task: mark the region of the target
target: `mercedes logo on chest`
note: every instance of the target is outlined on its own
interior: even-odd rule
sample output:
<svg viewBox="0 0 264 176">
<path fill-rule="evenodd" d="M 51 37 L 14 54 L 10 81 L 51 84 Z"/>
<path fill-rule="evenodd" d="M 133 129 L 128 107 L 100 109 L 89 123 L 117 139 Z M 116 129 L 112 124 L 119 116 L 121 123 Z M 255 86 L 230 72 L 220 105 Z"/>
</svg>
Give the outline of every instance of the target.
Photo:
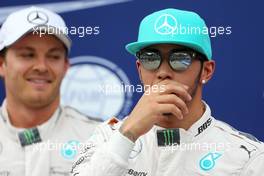
<svg viewBox="0 0 264 176">
<path fill-rule="evenodd" d="M 47 15 L 43 12 L 39 11 L 33 11 L 29 13 L 27 17 L 28 22 L 34 24 L 40 25 L 42 24 L 46 24 L 48 21 L 49 20 Z"/>
</svg>

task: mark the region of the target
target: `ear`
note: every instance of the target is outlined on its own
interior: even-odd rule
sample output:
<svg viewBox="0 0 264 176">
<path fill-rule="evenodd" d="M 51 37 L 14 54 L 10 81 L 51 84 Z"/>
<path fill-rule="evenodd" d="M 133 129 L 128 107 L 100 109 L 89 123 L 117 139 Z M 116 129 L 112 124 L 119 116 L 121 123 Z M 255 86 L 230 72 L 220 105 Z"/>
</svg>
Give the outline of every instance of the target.
<svg viewBox="0 0 264 176">
<path fill-rule="evenodd" d="M 136 59 L 136 65 L 139 77 L 142 84 L 143 84 L 143 82 L 141 72 L 141 64 L 138 59 L 137 61 Z"/>
<path fill-rule="evenodd" d="M 69 59 L 70 58 L 65 58 L 64 72 L 66 73 L 64 73 L 65 75 L 70 66 Z"/>
<path fill-rule="evenodd" d="M 203 64 L 203 71 L 201 76 L 200 83 L 204 84 L 208 82 L 212 77 L 215 70 L 215 61 L 211 60 L 209 61 L 205 61 Z"/>
<path fill-rule="evenodd" d="M 0 77 L 4 77 L 4 72 L 5 62 L 4 58 L 5 59 L 4 57 L 0 56 Z"/>
</svg>

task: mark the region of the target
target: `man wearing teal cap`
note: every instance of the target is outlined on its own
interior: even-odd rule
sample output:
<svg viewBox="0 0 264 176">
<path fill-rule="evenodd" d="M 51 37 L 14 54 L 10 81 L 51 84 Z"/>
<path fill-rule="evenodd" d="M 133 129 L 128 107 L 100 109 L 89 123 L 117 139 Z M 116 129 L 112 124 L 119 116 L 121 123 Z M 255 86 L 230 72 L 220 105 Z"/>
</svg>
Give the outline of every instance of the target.
<svg viewBox="0 0 264 176">
<path fill-rule="evenodd" d="M 228 125 L 215 119 L 211 115 L 210 107 L 202 99 L 202 86 L 207 83 L 213 75 L 215 63 L 212 59 L 211 46 L 207 28 L 202 18 L 196 13 L 174 9 L 166 9 L 151 14 L 143 19 L 140 25 L 138 41 L 127 45 L 126 48 L 129 52 L 137 57 L 136 63 L 140 79 L 145 86 L 150 85 L 148 92 L 143 95 L 131 113 L 121 122 L 114 118 L 100 126 L 95 133 L 89 140 L 90 144 L 86 146 L 80 157 L 74 165 L 72 171 L 73 175 L 84 176 L 92 175 L 97 176 L 184 176 L 215 175 L 228 176 L 232 175 L 236 176 L 261 175 L 264 168 L 264 145 L 251 135 L 237 131 Z"/>
</svg>

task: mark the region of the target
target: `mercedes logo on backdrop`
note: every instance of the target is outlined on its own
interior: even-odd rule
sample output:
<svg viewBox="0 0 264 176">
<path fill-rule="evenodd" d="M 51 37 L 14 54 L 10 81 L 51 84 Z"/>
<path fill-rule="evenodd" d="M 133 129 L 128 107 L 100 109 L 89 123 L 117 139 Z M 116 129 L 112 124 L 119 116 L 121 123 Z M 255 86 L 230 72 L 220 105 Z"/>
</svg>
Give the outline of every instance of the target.
<svg viewBox="0 0 264 176">
<path fill-rule="evenodd" d="M 173 33 L 177 27 L 177 21 L 175 17 L 169 14 L 164 14 L 160 16 L 159 16 L 155 22 L 155 26 L 154 26 L 156 33 L 163 35 L 166 35 L 173 34 Z"/>
<path fill-rule="evenodd" d="M 28 22 L 30 23 L 39 25 L 46 24 L 48 21 L 49 20 L 47 15 L 43 12 L 39 11 L 33 11 L 29 13 L 27 17 Z"/>
<path fill-rule="evenodd" d="M 104 121 L 114 116 L 119 118 L 123 118 L 125 116 L 130 112 L 132 104 L 132 99 L 133 91 L 128 89 L 124 89 L 125 86 L 130 85 L 130 81 L 125 71 L 117 65 L 108 59 L 95 56 L 78 56 L 70 59 L 71 66 L 66 75 L 62 83 L 61 88 L 61 104 L 65 106 L 69 106 L 73 107 L 77 109 L 88 116 L 97 118 Z"/>
</svg>

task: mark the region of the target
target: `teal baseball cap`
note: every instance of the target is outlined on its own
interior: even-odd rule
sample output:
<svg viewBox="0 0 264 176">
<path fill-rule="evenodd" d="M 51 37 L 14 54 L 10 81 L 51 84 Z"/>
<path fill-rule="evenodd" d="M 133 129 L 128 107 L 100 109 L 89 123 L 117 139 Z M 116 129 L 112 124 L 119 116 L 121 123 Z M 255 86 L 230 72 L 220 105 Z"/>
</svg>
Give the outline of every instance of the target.
<svg viewBox="0 0 264 176">
<path fill-rule="evenodd" d="M 139 51 L 144 48 L 151 45 L 158 44 L 175 44 L 185 46 L 201 53 L 205 55 L 208 60 L 212 60 L 212 55 L 211 44 L 207 26 L 202 18 L 198 14 L 194 12 L 175 9 L 171 8 L 155 12 L 147 16 L 141 21 L 139 29 L 138 38 L 137 42 L 130 43 L 126 45 L 126 50 L 130 53 L 134 55 Z"/>
</svg>

